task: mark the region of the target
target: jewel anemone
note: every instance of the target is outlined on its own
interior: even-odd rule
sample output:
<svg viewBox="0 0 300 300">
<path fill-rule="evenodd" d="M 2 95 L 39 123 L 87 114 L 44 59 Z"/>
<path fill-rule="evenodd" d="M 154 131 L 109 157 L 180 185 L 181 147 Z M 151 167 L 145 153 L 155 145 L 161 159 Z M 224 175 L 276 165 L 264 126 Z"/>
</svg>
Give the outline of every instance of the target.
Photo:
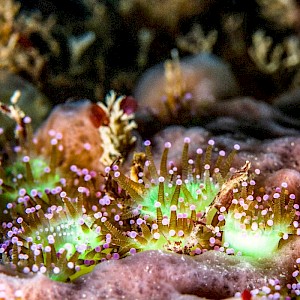
<svg viewBox="0 0 300 300">
<path fill-rule="evenodd" d="M 220 228 L 223 232 L 223 243 L 229 247 L 234 249 L 236 253 L 239 252 L 243 255 L 258 258 L 270 257 L 278 248 L 279 243 L 281 239 L 286 240 L 290 234 L 296 234 L 298 225 L 296 210 L 300 207 L 296 204 L 294 205 L 295 194 L 288 194 L 287 184 L 283 183 L 281 187 L 276 189 L 275 193 L 272 196 L 267 194 L 256 196 L 250 191 L 254 189 L 245 182 L 240 190 L 235 190 L 233 200 L 228 212 L 224 212 L 225 225 Z M 252 180 L 252 185 L 256 184 Z"/>
<path fill-rule="evenodd" d="M 0 181 L 1 235 L 0 253 L 2 257 L 2 262 L 22 273 L 43 273 L 53 280 L 64 281 L 73 280 L 92 269 L 99 262 L 103 260 L 118 257 L 109 247 L 109 234 L 101 230 L 102 223 L 107 219 L 109 203 L 103 201 L 96 172 L 90 171 L 72 166 L 69 171 L 59 169 L 59 162 L 63 149 L 61 142 L 62 135 L 52 129 L 49 133 L 50 143 L 49 156 L 37 155 L 37 149 L 36 141 L 32 136 L 32 131 L 30 121 L 16 105 L 4 106 L 5 110 L 9 116 L 13 116 L 17 124 L 15 147 L 6 151 L 8 157 L 6 161 L 1 160 L 0 173 Z"/>
<path fill-rule="evenodd" d="M 0 205 L 1 211 L 7 215 L 12 208 L 18 206 L 18 210 L 29 205 L 29 202 L 34 198 L 38 198 L 46 203 L 50 202 L 47 196 L 48 191 L 53 191 L 62 185 L 61 177 L 58 170 L 52 171 L 46 161 L 40 157 L 30 157 L 26 155 L 19 159 L 6 168 L 2 169 L 0 181 L 1 182 L 0 189 L 1 198 Z"/>
<path fill-rule="evenodd" d="M 49 204 L 49 197 L 46 195 L 49 194 L 57 188 L 63 187 L 63 180 L 62 175 L 57 166 L 57 158 L 62 150 L 59 144 L 60 136 L 53 137 L 51 140 L 51 157 L 44 157 L 37 154 L 35 140 L 32 136 L 31 119 L 27 116 L 16 106 L 5 107 L 8 115 L 12 114 L 16 120 L 17 125 L 16 130 L 15 146 L 9 149 L 6 144 L 5 155 L 1 156 L 0 173 L 0 210 L 6 216 L 4 219 L 8 220 L 13 209 L 15 214 L 21 213 L 23 209 L 37 201 Z"/>
<path fill-rule="evenodd" d="M 205 152 L 199 148 L 196 152 L 195 160 L 189 158 L 189 149 L 190 139 L 185 137 L 181 160 L 181 171 L 170 162 L 168 162 L 168 154 L 171 144 L 167 141 L 161 159 L 159 169 L 155 165 L 151 150 L 149 141 L 145 142 L 146 161 L 136 176 L 131 176 L 134 180 L 120 172 L 117 166 L 107 167 L 107 172 L 132 199 L 132 204 L 130 210 L 134 230 L 128 231 L 124 234 L 109 223 L 106 223 L 110 231 L 114 231 L 111 239 L 121 246 L 121 255 L 127 251 L 137 251 L 153 249 L 165 249 L 180 253 L 186 253 L 191 254 L 200 253 L 202 249 L 212 248 L 221 236 L 220 232 L 214 232 L 207 226 L 207 222 L 203 221 L 203 217 L 208 210 L 226 182 L 231 178 L 234 173 L 230 171 L 233 158 L 239 146 L 235 145 L 233 150 L 227 157 L 225 151 L 219 151 L 218 156 L 213 164 L 212 159 L 214 141 L 210 140 Z M 207 215 L 207 218 L 213 218 L 218 210 L 214 210 L 211 216 Z"/>
<path fill-rule="evenodd" d="M 27 208 L 22 216 L 16 219 L 16 226 L 9 223 L 1 223 L 7 228 L 6 239 L 2 245 L 0 251 L 7 257 L 6 262 L 15 269 L 23 273 L 34 273 L 38 272 L 46 274 L 49 278 L 59 281 L 68 281 L 73 280 L 86 273 L 91 271 L 98 262 L 112 258 L 118 258 L 118 254 L 113 252 L 109 246 L 110 240 L 110 235 L 101 231 L 101 226 L 106 219 L 101 212 L 89 214 L 84 208 L 82 195 L 74 199 L 68 198 L 65 192 L 61 192 L 61 195 L 56 197 L 56 205 L 51 205 L 45 213 L 39 205 Z"/>
</svg>

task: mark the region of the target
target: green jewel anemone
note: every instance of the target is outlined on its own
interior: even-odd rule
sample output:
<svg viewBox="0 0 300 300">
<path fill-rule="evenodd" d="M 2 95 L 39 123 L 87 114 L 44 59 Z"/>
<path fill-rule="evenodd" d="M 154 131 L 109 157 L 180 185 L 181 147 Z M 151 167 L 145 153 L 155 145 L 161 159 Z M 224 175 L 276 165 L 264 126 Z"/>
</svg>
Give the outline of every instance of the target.
<svg viewBox="0 0 300 300">
<path fill-rule="evenodd" d="M 247 186 L 244 182 L 243 192 L 239 191 L 235 191 L 234 198 L 228 212 L 224 212 L 225 224 L 222 228 L 223 232 L 223 243 L 229 247 L 234 249 L 235 253 L 239 252 L 243 255 L 258 258 L 270 257 L 278 248 L 279 241 L 288 239 L 289 234 L 295 234 L 298 224 L 295 220 L 296 214 L 295 214 L 297 205 L 294 206 L 295 194 L 290 194 L 287 202 L 287 184 L 283 182 L 281 188 L 277 188 L 276 192 L 271 196 L 266 194 L 261 196 L 254 197 L 252 193 L 247 192 Z"/>
<path fill-rule="evenodd" d="M 181 171 L 171 163 L 168 163 L 168 154 L 171 144 L 166 142 L 158 170 L 152 156 L 149 140 L 145 142 L 146 161 L 134 180 L 124 175 L 115 165 L 106 169 L 109 174 L 132 199 L 131 212 L 136 229 L 128 232 L 124 235 L 115 228 L 115 239 L 121 246 L 121 253 L 134 249 L 138 251 L 153 249 L 165 249 L 180 253 L 186 253 L 191 254 L 200 253 L 202 249 L 208 249 L 213 247 L 220 236 L 220 232 L 213 232 L 202 222 L 202 218 L 211 205 L 225 183 L 233 175 L 230 171 L 232 159 L 239 146 L 235 145 L 233 151 L 226 157 L 225 151 L 220 151 L 214 165 L 211 158 L 215 141 L 209 140 L 206 152 L 201 149 L 197 149 L 195 159 L 190 159 L 188 154 L 190 139 L 185 137 L 181 161 Z M 112 231 L 112 226 L 107 225 Z"/>
<path fill-rule="evenodd" d="M 102 231 L 102 225 L 106 219 L 100 211 L 90 214 L 86 213 L 83 204 L 83 196 L 73 199 L 66 197 L 66 192 L 61 192 L 59 198 L 62 205 L 54 205 L 50 206 L 46 213 L 37 205 L 33 207 L 28 207 L 22 217 L 16 218 L 16 225 L 12 226 L 6 223 L 7 230 L 6 235 L 6 240 L 0 249 L 1 253 L 5 253 L 9 259 L 9 264 L 15 269 L 23 273 L 33 273 L 40 272 L 46 274 L 50 279 L 61 281 L 66 281 L 73 280 L 82 275 L 92 270 L 96 263 L 106 259 L 114 258 L 118 258 L 118 253 L 113 253 L 109 245 L 110 239 L 110 235 Z"/>
</svg>

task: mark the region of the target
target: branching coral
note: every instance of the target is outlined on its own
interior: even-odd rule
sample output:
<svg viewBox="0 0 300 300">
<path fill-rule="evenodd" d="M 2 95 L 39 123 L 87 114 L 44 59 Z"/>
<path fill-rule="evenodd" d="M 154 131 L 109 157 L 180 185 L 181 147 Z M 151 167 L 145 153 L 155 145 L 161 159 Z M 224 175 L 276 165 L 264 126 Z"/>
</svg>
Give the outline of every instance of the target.
<svg viewBox="0 0 300 300">
<path fill-rule="evenodd" d="M 292 37 L 286 38 L 282 44 L 277 44 L 272 48 L 272 44 L 273 42 L 271 37 L 265 36 L 265 33 L 259 29 L 253 36 L 253 44 L 248 51 L 250 56 L 260 70 L 265 73 L 270 74 L 274 73 L 282 69 L 287 68 L 287 69 L 296 67 L 300 63 L 299 48 L 299 42 L 296 37 Z"/>
<path fill-rule="evenodd" d="M 104 147 L 103 148 L 103 153 L 100 159 L 101 162 L 107 165 L 112 164 L 117 158 L 121 158 L 125 157 L 129 150 L 135 142 L 136 138 L 132 134 L 132 130 L 137 126 L 134 120 L 134 114 L 135 107 L 129 107 L 129 110 L 126 110 L 126 97 L 120 97 L 116 98 L 116 94 L 112 91 L 106 98 L 106 104 L 98 102 L 99 107 L 103 110 L 108 118 L 109 118 L 107 126 L 101 126 L 99 129 L 100 135 L 102 139 Z"/>
<path fill-rule="evenodd" d="M 281 58 L 283 54 L 284 50 L 283 51 L 282 45 L 276 45 L 270 55 L 269 51 L 272 46 L 272 38 L 265 36 L 265 32 L 259 31 L 253 35 L 253 46 L 249 50 L 249 54 L 252 59 L 261 70 L 267 73 L 273 73 L 278 70 L 281 62 Z M 270 56 L 270 60 L 268 62 L 268 56 Z"/>
<path fill-rule="evenodd" d="M 70 61 L 70 73 L 73 75 L 78 75 L 87 70 L 81 66 L 79 62 L 83 55 L 86 51 L 94 42 L 96 38 L 95 33 L 91 31 L 89 31 L 79 36 L 71 36 L 69 39 L 68 43 L 70 50 L 71 54 Z"/>
<path fill-rule="evenodd" d="M 184 51 L 186 51 L 192 54 L 197 54 L 201 52 L 207 52 L 211 53 L 215 44 L 216 43 L 218 34 L 216 30 L 211 30 L 205 37 L 205 34 L 200 24 L 194 24 L 190 31 L 185 36 L 181 36 L 176 39 L 176 41 L 178 48 Z"/>
<path fill-rule="evenodd" d="M 12 72 L 17 73 L 24 71 L 32 78 L 36 80 L 40 79 L 41 72 L 47 59 L 47 57 L 41 54 L 37 48 L 35 48 L 30 38 L 33 33 L 40 35 L 46 44 L 47 43 L 51 52 L 56 55 L 59 53 L 59 46 L 50 33 L 56 21 L 50 16 L 45 22 L 39 14 L 33 14 L 30 16 L 18 15 L 20 5 L 11 0 L 9 0 L 4 2 L 0 9 L 0 22 L 1 26 L 0 33 L 0 68 L 8 69 Z"/>
</svg>

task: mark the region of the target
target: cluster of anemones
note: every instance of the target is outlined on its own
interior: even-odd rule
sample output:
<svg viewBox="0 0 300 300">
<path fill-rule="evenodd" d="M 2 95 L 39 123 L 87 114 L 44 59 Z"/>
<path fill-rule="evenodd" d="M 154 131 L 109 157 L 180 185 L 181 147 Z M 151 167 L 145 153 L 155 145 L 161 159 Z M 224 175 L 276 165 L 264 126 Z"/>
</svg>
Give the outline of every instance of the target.
<svg viewBox="0 0 300 300">
<path fill-rule="evenodd" d="M 36 142 L 32 135 L 30 120 L 16 105 L 7 106 L 1 103 L 1 108 L 7 115 L 15 120 L 17 125 L 15 146 L 7 150 L 8 158 L 2 159 L 0 169 L 0 182 L 1 234 L 0 251 L 3 262 L 19 272 L 27 274 L 40 272 L 55 280 L 64 281 L 74 280 L 79 276 L 89 271 L 99 262 L 106 259 L 117 258 L 118 254 L 109 246 L 110 235 L 101 227 L 111 213 L 107 208 L 110 204 L 103 195 L 100 176 L 96 172 L 72 166 L 67 171 L 59 168 L 59 158 L 63 149 L 61 143 L 62 135 L 54 130 L 48 132 L 50 143 L 50 157 L 37 155 Z M 112 206 L 111 210 L 118 211 L 118 206 Z"/>
<path fill-rule="evenodd" d="M 35 156 L 34 152 L 31 156 L 20 154 L 25 151 L 23 147 L 17 154 L 17 161 L 7 167 L 3 167 L 0 185 L 2 214 L 0 231 L 2 234 L 0 248 L 4 263 L 22 273 L 43 273 L 53 280 L 66 281 L 73 280 L 93 269 L 95 265 L 103 260 L 118 258 L 117 250 L 110 247 L 110 235 L 103 224 L 113 214 L 118 212 L 123 208 L 114 203 L 118 201 L 111 200 L 108 195 L 103 195 L 102 187 L 99 181 L 99 173 L 79 168 L 74 165 L 70 166 L 69 172 L 63 172 L 57 168 L 50 168 L 43 157 Z"/>
<path fill-rule="evenodd" d="M 132 202 L 127 213 L 131 218 L 131 230 L 125 231 L 106 222 L 106 226 L 115 232 L 112 236 L 112 242 L 119 246 L 122 254 L 153 249 L 162 249 L 180 253 L 194 255 L 206 250 L 216 249 L 230 253 L 237 253 L 258 258 L 269 256 L 277 249 L 281 239 L 285 240 L 291 235 L 298 233 L 298 205 L 294 203 L 295 195 L 288 193 L 286 182 L 271 195 L 261 194 L 252 179 L 259 170 L 248 176 L 251 163 L 247 162 L 238 170 L 230 170 L 232 157 L 239 147 L 235 146 L 233 151 L 226 158 L 225 151 L 220 151 L 214 165 L 211 161 L 214 142 L 210 139 L 206 152 L 198 149 L 194 160 L 189 158 L 188 153 L 190 138 L 185 138 L 184 143 L 181 163 L 182 171 L 168 161 L 168 154 L 171 144 L 165 142 L 165 147 L 158 170 L 153 160 L 149 141 L 145 141 L 145 164 L 137 168 L 138 172 L 127 178 L 115 165 L 106 170 L 111 178 L 118 183 L 120 187 L 128 193 Z"/>
<path fill-rule="evenodd" d="M 117 248 L 110 248 L 110 235 L 104 224 L 111 216 L 121 212 L 122 207 L 117 200 L 110 199 L 109 195 L 103 195 L 102 187 L 99 181 L 99 174 L 85 169 L 79 169 L 75 165 L 71 166 L 69 172 L 62 172 L 57 168 L 51 170 L 43 158 L 32 154 L 31 157 L 23 155 L 21 160 L 17 156 L 17 162 L 2 170 L 0 187 L 2 214 L 0 231 L 2 235 L 0 247 L 0 252 L 3 257 L 3 262 L 22 273 L 43 273 L 53 280 L 66 281 L 73 280 L 93 269 L 95 265 L 103 260 L 118 258 Z"/>
<path fill-rule="evenodd" d="M 214 141 L 210 140 L 205 152 L 201 149 L 197 149 L 195 159 L 190 159 L 188 151 L 190 139 L 185 137 L 182 154 L 181 165 L 181 171 L 173 164 L 168 162 L 168 154 L 171 144 L 167 141 L 162 156 L 159 171 L 155 165 L 150 148 L 150 142 L 146 140 L 145 145 L 146 158 L 144 165 L 140 166 L 138 173 L 127 177 L 115 166 L 107 169 L 108 174 L 129 194 L 132 201 L 130 209 L 131 215 L 132 230 L 123 234 L 115 228 L 116 236 L 112 238 L 112 242 L 124 247 L 120 248 L 122 253 L 140 251 L 152 249 L 164 249 L 179 253 L 196 254 L 204 250 L 212 249 L 217 245 L 221 245 L 221 233 L 208 225 L 208 218 L 212 220 L 217 213 L 217 210 L 207 210 L 214 205 L 215 200 L 220 193 L 227 190 L 226 184 L 228 180 L 234 186 L 246 177 L 246 171 L 239 177 L 234 171 L 230 171 L 231 163 L 235 153 L 240 148 L 237 144 L 234 149 L 227 157 L 224 151 L 220 151 L 214 165 L 211 158 L 214 145 Z M 232 180 L 233 176 L 237 180 Z"/>
<path fill-rule="evenodd" d="M 145 153 L 137 153 L 133 159 L 134 163 L 128 178 L 116 164 L 106 168 L 106 182 L 102 187 L 97 180 L 99 174 L 85 169 L 80 169 L 73 165 L 64 180 L 57 172 L 51 172 L 41 163 L 39 168 L 34 166 L 35 159 L 23 158 L 19 175 L 15 177 L 25 181 L 13 180 L 15 186 L 10 187 L 2 181 L 2 194 L 13 196 L 16 191 L 15 199 L 7 203 L 6 209 L 11 219 L 2 223 L 3 241 L 0 250 L 6 262 L 16 269 L 24 273 L 42 272 L 55 280 L 66 281 L 75 279 L 92 269 L 97 263 L 107 259 L 117 259 L 140 251 L 160 249 L 184 254 L 195 255 L 211 249 L 220 250 L 228 248 L 245 255 L 263 257 L 277 249 L 279 241 L 295 233 L 297 226 L 295 219 L 297 207 L 293 203 L 294 195 L 288 195 L 286 183 L 271 196 L 265 195 L 255 196 L 254 180 L 249 180 L 248 173 L 250 166 L 248 162 L 238 170 L 231 168 L 231 162 L 238 148 L 237 144 L 229 155 L 220 150 L 213 164 L 212 159 L 214 142 L 210 139 L 206 151 L 197 148 L 194 159 L 189 158 L 189 138 L 185 138 L 180 169 L 167 159 L 171 144 L 167 142 L 162 155 L 159 170 L 154 162 L 149 141 L 145 141 Z M 58 184 L 52 187 L 49 178 L 54 178 Z M 31 184 L 29 189 L 24 188 L 27 182 Z"/>
<path fill-rule="evenodd" d="M 61 151 L 60 142 L 62 136 L 53 130 L 48 134 L 51 141 L 51 156 L 47 158 L 36 154 L 34 141 L 30 134 L 30 120 L 23 116 L 17 114 L 19 129 L 19 146 L 14 148 L 14 161 L 1 165 L 0 180 L 0 188 L 2 220 L 0 231 L 2 235 L 0 249 L 3 261 L 22 273 L 44 273 L 54 280 L 65 281 L 73 280 L 93 269 L 96 264 L 104 260 L 121 258 L 129 254 L 147 250 L 165 250 L 183 254 L 196 255 L 208 250 L 217 250 L 260 258 L 266 257 L 276 250 L 281 239 L 285 240 L 292 234 L 298 234 L 298 206 L 294 204 L 295 195 L 289 194 L 285 183 L 271 195 L 260 194 L 249 174 L 250 163 L 246 162 L 240 169 L 232 169 L 232 161 L 239 146 L 235 145 L 228 155 L 222 150 L 218 152 L 216 159 L 212 159 L 214 152 L 214 141 L 209 140 L 205 151 L 199 148 L 191 159 L 189 155 L 190 138 L 185 138 L 179 167 L 167 159 L 172 143 L 166 142 L 159 166 L 154 163 L 150 141 L 145 142 L 145 153 L 135 153 L 129 177 L 115 163 L 105 169 L 106 174 L 102 174 L 72 165 L 69 169 L 60 170 L 57 162 Z M 6 109 L 15 115 L 14 107 Z"/>
</svg>

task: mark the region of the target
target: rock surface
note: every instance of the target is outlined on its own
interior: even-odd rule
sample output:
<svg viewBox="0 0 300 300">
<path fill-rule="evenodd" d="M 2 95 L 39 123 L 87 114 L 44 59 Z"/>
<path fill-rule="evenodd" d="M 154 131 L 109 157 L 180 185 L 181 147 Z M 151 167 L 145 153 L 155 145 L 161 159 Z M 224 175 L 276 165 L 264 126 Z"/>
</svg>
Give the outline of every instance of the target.
<svg viewBox="0 0 300 300">
<path fill-rule="evenodd" d="M 230 69 L 229 65 L 224 62 L 216 56 L 208 54 L 201 54 L 193 56 L 187 57 L 180 61 L 181 75 L 181 81 L 175 83 L 182 86 L 183 90 L 188 93 L 186 100 L 190 109 L 188 114 L 191 116 L 198 113 L 193 110 L 203 108 L 208 104 L 237 95 L 238 89 L 236 81 Z M 172 118 L 164 100 L 167 96 L 166 91 L 168 83 L 166 78 L 163 64 L 159 64 L 147 70 L 138 83 L 134 94 L 139 103 L 142 114 L 146 113 L 147 110 L 155 115 L 160 121 L 165 122 L 167 121 L 172 122 Z M 172 87 L 176 90 L 179 86 Z M 182 121 L 183 119 L 179 116 Z"/>
</svg>

